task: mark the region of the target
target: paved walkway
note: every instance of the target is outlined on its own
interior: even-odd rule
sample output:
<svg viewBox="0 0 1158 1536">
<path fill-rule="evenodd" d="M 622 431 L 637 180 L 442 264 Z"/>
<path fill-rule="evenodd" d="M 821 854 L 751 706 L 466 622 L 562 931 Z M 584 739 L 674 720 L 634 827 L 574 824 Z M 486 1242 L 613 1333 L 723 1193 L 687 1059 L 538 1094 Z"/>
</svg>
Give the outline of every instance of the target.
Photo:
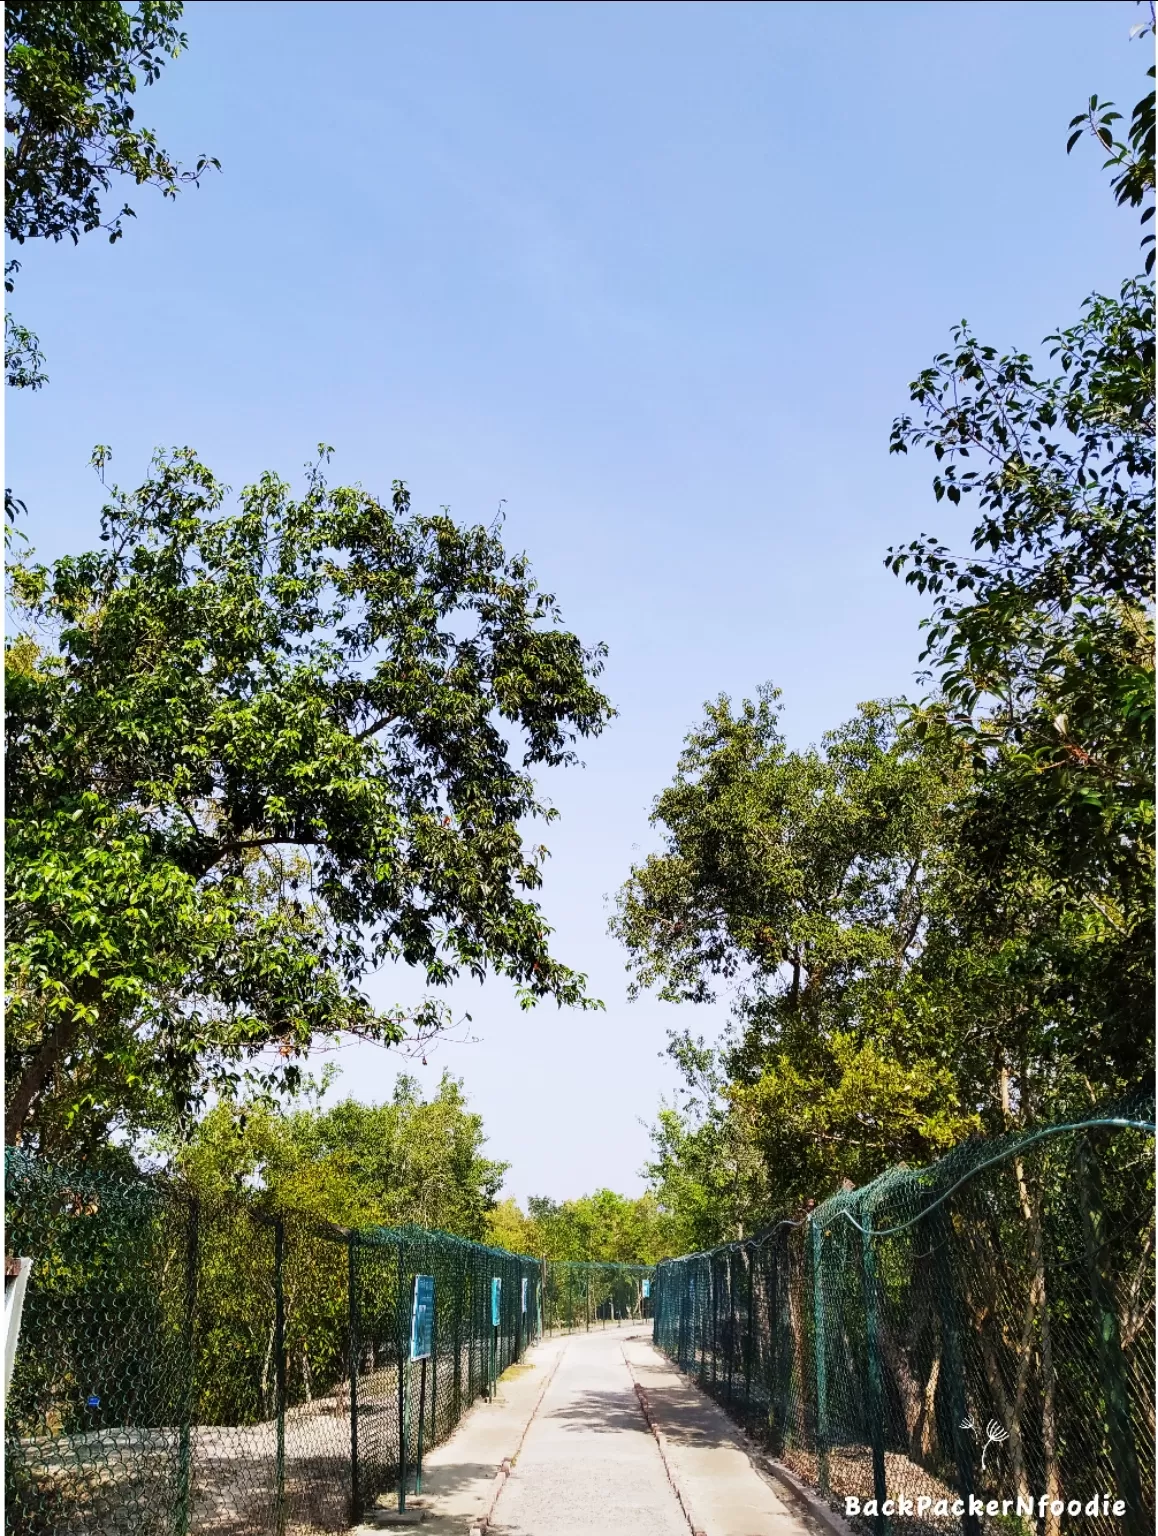
<svg viewBox="0 0 1158 1536">
<path fill-rule="evenodd" d="M 733 1536 L 826 1536 L 821 1527 L 788 1505 L 750 1462 L 742 1437 L 718 1407 L 703 1396 L 649 1345 L 649 1330 L 637 1326 L 581 1333 L 552 1340 L 529 1351 L 527 1362 L 503 1377 L 497 1403 L 475 1405 L 451 1439 L 432 1452 L 425 1466 L 422 1529 L 431 1534 L 486 1530 L 490 1536 Z"/>
<path fill-rule="evenodd" d="M 569 1336 L 559 1365 L 494 1510 L 493 1529 L 507 1536 L 672 1536 L 688 1536 L 688 1525 L 670 1484 L 656 1442 L 644 1418 L 624 1354 L 622 1335 L 616 1329 Z"/>
</svg>

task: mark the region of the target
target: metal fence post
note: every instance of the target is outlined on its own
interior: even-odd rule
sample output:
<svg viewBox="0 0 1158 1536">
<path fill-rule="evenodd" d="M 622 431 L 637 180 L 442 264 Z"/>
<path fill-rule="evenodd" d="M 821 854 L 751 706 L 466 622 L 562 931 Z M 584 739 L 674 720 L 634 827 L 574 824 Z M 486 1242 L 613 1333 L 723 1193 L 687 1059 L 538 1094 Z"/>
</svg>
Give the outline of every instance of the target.
<svg viewBox="0 0 1158 1536">
<path fill-rule="evenodd" d="M 350 1232 L 347 1243 L 348 1301 L 348 1355 L 351 1469 L 351 1524 L 361 1516 L 361 1503 L 359 1475 L 358 1416 L 358 1379 L 361 1345 L 361 1336 L 357 1292 L 357 1280 L 356 1235 Z"/>
<path fill-rule="evenodd" d="M 708 1258 L 709 1290 L 711 1309 L 711 1386 L 715 1388 L 717 1380 L 719 1345 L 719 1314 L 720 1288 L 717 1273 L 717 1266 L 714 1256 Z"/>
<path fill-rule="evenodd" d="M 1086 1134 L 1077 1137 L 1078 1180 L 1087 1278 L 1093 1304 L 1098 1365 L 1104 1404 L 1106 1430 L 1118 1494 L 1126 1504 L 1125 1529 L 1140 1534 L 1149 1528 L 1143 1501 L 1141 1480 L 1130 1419 L 1128 1387 L 1116 1308 L 1099 1266 L 1099 1250 L 1104 1241 L 1105 1216 L 1099 1168 Z"/>
<path fill-rule="evenodd" d="M 872 1451 L 874 1497 L 878 1511 L 872 1520 L 877 1536 L 885 1536 L 889 1522 L 882 1509 L 887 1497 L 884 1443 L 885 1409 L 879 1333 L 879 1300 L 877 1290 L 876 1258 L 872 1236 L 872 1218 L 866 1201 L 859 1205 L 862 1230 L 862 1275 L 870 1428 Z"/>
<path fill-rule="evenodd" d="M 744 1254 L 748 1288 L 747 1301 L 747 1312 L 744 1347 L 745 1399 L 746 1412 L 750 1423 L 752 1419 L 752 1368 L 755 1343 L 754 1334 L 754 1309 L 757 1250 L 753 1248 L 746 1248 Z"/>
<path fill-rule="evenodd" d="M 947 1202 L 942 1202 L 929 1218 L 931 1245 L 934 1255 L 934 1271 L 940 1307 L 944 1378 L 951 1412 L 954 1455 L 960 1494 L 966 1509 L 961 1517 L 963 1536 L 981 1536 L 980 1518 L 970 1511 L 970 1500 L 974 1493 L 973 1454 L 964 1424 L 968 1413 L 965 1389 L 965 1368 L 961 1345 L 961 1334 L 951 1260 L 952 1225 Z"/>
<path fill-rule="evenodd" d="M 465 1289 L 462 1263 L 456 1263 L 456 1284 L 453 1335 L 452 1391 L 455 1421 L 461 1412 L 461 1331 Z"/>
<path fill-rule="evenodd" d="M 175 1536 L 187 1536 L 190 1521 L 192 1488 L 191 1467 L 191 1425 L 195 1410 L 196 1322 L 199 1246 L 200 1207 L 198 1200 L 190 1199 L 188 1209 L 185 1291 L 186 1344 L 185 1379 L 183 1385 L 183 1399 L 180 1408 L 179 1456 Z"/>
<path fill-rule="evenodd" d="M 727 1400 L 730 1406 L 733 1396 L 733 1381 L 734 1375 L 737 1332 L 735 1294 L 735 1267 L 736 1249 L 729 1249 L 728 1262 L 728 1312 L 726 1337 L 727 1341 Z"/>
<path fill-rule="evenodd" d="M 285 1254 L 285 1229 L 281 1217 L 274 1220 L 275 1252 L 275 1271 L 274 1282 L 275 1304 L 275 1380 L 276 1404 L 275 1524 L 277 1536 L 284 1536 L 286 1521 L 285 1496 L 285 1424 L 287 1375 L 285 1344 L 284 1268 Z"/>
<path fill-rule="evenodd" d="M 404 1292 L 405 1256 L 403 1239 L 399 1238 L 397 1245 L 396 1304 L 398 1433 L 399 1437 L 398 1494 L 398 1510 L 405 1511 L 407 1469 L 408 1398 L 406 1374 L 405 1299 Z"/>
<path fill-rule="evenodd" d="M 769 1329 L 766 1377 L 768 1388 L 768 1423 L 773 1453 L 778 1456 L 783 1452 L 787 1437 L 788 1399 L 793 1356 L 792 1343 L 792 1266 L 786 1244 L 783 1258 L 771 1244 L 764 1264 L 771 1266 L 764 1283 Z M 800 1386 L 802 1397 L 807 1389 L 803 1380 Z"/>
<path fill-rule="evenodd" d="M 429 1438 L 431 1444 L 437 1444 L 437 1415 L 439 1368 L 438 1343 L 438 1310 L 436 1293 L 432 1304 L 431 1325 L 431 1391 L 430 1430 Z"/>
<path fill-rule="evenodd" d="M 473 1403 L 475 1394 L 475 1372 L 474 1367 L 475 1351 L 474 1347 L 475 1337 L 475 1314 L 477 1307 L 477 1290 L 476 1279 L 477 1259 L 471 1264 L 470 1275 L 470 1306 L 467 1314 L 468 1330 L 468 1404 Z"/>
<path fill-rule="evenodd" d="M 829 1448 L 829 1431 L 827 1402 L 826 1327 L 824 1302 L 821 1225 L 814 1216 L 810 1219 L 813 1293 L 814 1351 L 816 1403 L 816 1439 L 818 1474 L 818 1486 L 821 1492 L 827 1494 L 830 1489 L 828 1452 Z"/>
</svg>

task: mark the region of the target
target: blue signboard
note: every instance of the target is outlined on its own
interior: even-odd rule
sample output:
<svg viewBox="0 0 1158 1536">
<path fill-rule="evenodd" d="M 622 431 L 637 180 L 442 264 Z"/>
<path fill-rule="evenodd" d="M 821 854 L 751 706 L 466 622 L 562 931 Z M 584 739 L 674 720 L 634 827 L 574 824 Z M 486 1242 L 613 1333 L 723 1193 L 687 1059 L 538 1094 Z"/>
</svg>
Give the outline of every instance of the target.
<svg viewBox="0 0 1158 1536">
<path fill-rule="evenodd" d="M 491 1288 L 491 1303 L 492 1325 L 497 1328 L 501 1323 L 501 1278 L 493 1276 Z"/>
<path fill-rule="evenodd" d="M 410 1355 L 411 1360 L 421 1360 L 431 1357 L 434 1314 L 434 1278 L 427 1275 L 416 1275 L 414 1279 Z"/>
<path fill-rule="evenodd" d="M 528 1282 L 527 1278 L 523 1278 L 521 1282 L 521 1312 L 524 1316 L 527 1312 L 528 1286 Z"/>
<path fill-rule="evenodd" d="M 644 1278 L 642 1281 L 642 1295 L 643 1299 L 649 1299 L 651 1292 L 651 1283 L 650 1279 Z"/>
</svg>

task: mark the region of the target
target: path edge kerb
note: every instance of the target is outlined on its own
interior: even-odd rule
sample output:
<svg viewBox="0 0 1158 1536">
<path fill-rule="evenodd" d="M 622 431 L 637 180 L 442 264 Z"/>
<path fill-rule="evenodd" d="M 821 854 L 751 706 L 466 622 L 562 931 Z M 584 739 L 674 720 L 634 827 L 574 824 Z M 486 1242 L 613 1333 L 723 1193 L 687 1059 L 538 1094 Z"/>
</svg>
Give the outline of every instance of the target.
<svg viewBox="0 0 1158 1536">
<path fill-rule="evenodd" d="M 749 1432 L 733 1422 L 734 1442 L 743 1452 L 754 1470 L 765 1480 L 779 1485 L 800 1509 L 823 1526 L 830 1536 L 859 1536 L 845 1518 L 832 1508 L 808 1485 L 783 1464 L 756 1448 Z M 704 1536 L 704 1532 L 696 1523 L 685 1492 L 680 1488 L 666 1451 L 666 1437 L 654 1419 L 645 1389 L 635 1378 L 631 1363 L 624 1352 L 624 1357 L 646 1420 L 657 1441 L 669 1480 L 686 1517 L 693 1536 Z M 716 1407 L 721 1406 L 693 1377 L 681 1373 L 684 1379 L 702 1396 Z"/>
<path fill-rule="evenodd" d="M 693 1536 L 705 1536 L 704 1530 L 696 1521 L 688 1495 L 679 1482 L 667 1450 L 667 1438 L 653 1414 L 646 1390 L 636 1378 L 630 1361 L 621 1345 L 621 1351 L 644 1418 L 656 1442 L 669 1484 L 679 1504 Z"/>
<path fill-rule="evenodd" d="M 746 1431 L 740 1430 L 746 1442 L 744 1449 L 752 1466 L 759 1474 L 783 1487 L 803 1509 L 833 1536 L 858 1536 L 846 1519 L 836 1511 L 811 1488 L 784 1465 L 753 1446 Z"/>
<path fill-rule="evenodd" d="M 512 1468 L 521 1451 L 532 1423 L 536 1419 L 544 1399 L 565 1352 L 566 1343 L 559 1350 L 542 1386 L 531 1411 L 524 1423 L 514 1450 L 509 1456 L 504 1457 L 492 1483 L 484 1513 L 469 1525 L 470 1536 L 483 1536 L 490 1526 L 496 1507 Z"/>
</svg>

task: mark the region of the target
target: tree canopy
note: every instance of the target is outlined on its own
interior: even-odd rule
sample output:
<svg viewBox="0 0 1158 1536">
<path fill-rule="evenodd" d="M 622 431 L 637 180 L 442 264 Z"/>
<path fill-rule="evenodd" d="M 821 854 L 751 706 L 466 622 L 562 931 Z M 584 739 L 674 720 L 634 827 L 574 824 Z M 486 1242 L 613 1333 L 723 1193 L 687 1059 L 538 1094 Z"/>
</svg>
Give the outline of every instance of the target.
<svg viewBox="0 0 1158 1536">
<path fill-rule="evenodd" d="M 468 1109 L 461 1082 L 444 1073 L 436 1093 L 425 1100 L 415 1079 L 401 1074 L 389 1102 L 374 1105 L 349 1098 L 327 1109 L 301 1107 L 286 1115 L 261 1102 L 247 1105 L 219 1104 L 199 1121 L 193 1135 L 178 1146 L 175 1159 L 177 1170 L 193 1194 L 211 1201 L 242 1191 L 271 1214 L 348 1227 L 413 1224 L 483 1241 L 507 1165 L 485 1157 L 482 1118 Z"/>
<path fill-rule="evenodd" d="M 300 495 L 268 473 L 227 506 L 226 490 L 188 449 L 161 457 L 139 490 L 111 493 L 102 513 L 102 549 L 41 567 L 25 561 L 10 572 L 16 622 L 8 637 L 8 1136 L 82 1144 L 117 1126 L 153 1127 L 196 1106 L 210 1086 L 228 1093 L 248 1070 L 269 1087 L 294 1087 L 311 1044 L 341 1034 L 385 1042 L 440 1025 L 443 1011 L 432 1001 L 411 1014 L 373 1008 L 361 987 L 367 973 L 394 960 L 421 969 L 432 987 L 491 970 L 511 977 L 525 1006 L 546 997 L 590 1007 L 584 980 L 551 955 L 548 928 L 534 900 L 547 850 L 526 829 L 554 815 L 539 798 L 532 770 L 573 763 L 577 739 L 601 731 L 611 709 L 595 685 L 604 655 L 563 628 L 554 598 L 537 587 L 525 557 L 505 552 L 497 530 L 413 512 L 403 484 L 386 504 L 357 487 L 330 488 L 318 463 Z"/>
<path fill-rule="evenodd" d="M 559 1202 L 546 1197 L 530 1197 L 525 1213 L 512 1198 L 498 1204 L 488 1218 L 488 1241 L 505 1249 L 555 1261 L 653 1264 L 680 1251 L 677 1234 L 660 1211 L 654 1193 L 631 1199 L 608 1189 L 597 1189 L 593 1194 Z"/>
</svg>

